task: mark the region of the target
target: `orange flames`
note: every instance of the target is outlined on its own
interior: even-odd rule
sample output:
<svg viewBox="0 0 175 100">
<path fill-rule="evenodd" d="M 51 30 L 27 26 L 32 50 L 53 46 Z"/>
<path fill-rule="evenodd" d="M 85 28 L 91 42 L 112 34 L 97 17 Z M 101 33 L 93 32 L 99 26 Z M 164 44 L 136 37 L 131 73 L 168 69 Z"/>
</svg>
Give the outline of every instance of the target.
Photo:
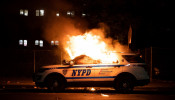
<svg viewBox="0 0 175 100">
<path fill-rule="evenodd" d="M 65 49 L 68 53 L 71 59 L 73 59 L 78 56 L 82 55 L 86 55 L 90 57 L 95 60 L 99 60 L 102 63 L 108 64 L 111 63 L 116 63 L 118 59 L 117 55 L 114 50 L 110 49 L 110 48 L 107 42 L 105 42 L 105 41 L 101 35 L 96 35 L 92 32 L 88 32 L 82 35 L 72 36 L 68 36 L 69 40 L 68 42 L 67 40 L 67 44 L 65 48 Z"/>
</svg>

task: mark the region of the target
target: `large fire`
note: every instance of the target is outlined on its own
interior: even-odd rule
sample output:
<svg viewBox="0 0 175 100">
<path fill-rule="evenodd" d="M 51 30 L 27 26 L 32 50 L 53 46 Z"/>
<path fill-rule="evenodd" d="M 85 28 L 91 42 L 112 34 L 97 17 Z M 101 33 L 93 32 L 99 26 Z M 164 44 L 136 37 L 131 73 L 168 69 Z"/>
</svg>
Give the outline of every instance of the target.
<svg viewBox="0 0 175 100">
<path fill-rule="evenodd" d="M 95 60 L 97 60 L 101 62 L 99 63 L 103 63 L 107 64 L 112 63 L 116 63 L 118 60 L 117 54 L 114 52 L 117 52 L 113 50 L 109 47 L 108 43 L 106 43 L 104 39 L 99 35 L 97 35 L 92 32 L 88 32 L 82 35 L 72 36 L 68 36 L 69 40 L 68 42 L 67 40 L 67 44 L 65 48 L 69 55 L 71 59 L 73 59 L 78 56 L 83 55 L 89 56 L 91 58 Z"/>
</svg>

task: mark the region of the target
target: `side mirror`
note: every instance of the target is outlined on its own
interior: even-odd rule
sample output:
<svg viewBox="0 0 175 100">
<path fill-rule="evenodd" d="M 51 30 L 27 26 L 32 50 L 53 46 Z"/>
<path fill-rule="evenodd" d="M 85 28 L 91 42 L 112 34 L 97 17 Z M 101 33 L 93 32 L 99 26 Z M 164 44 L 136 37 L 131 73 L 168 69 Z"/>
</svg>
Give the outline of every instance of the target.
<svg viewBox="0 0 175 100">
<path fill-rule="evenodd" d="M 64 60 L 62 62 L 63 65 L 69 65 L 68 61 Z"/>
<path fill-rule="evenodd" d="M 117 60 L 116 63 L 119 63 L 119 60 Z"/>
<path fill-rule="evenodd" d="M 124 62 L 124 59 L 122 59 L 122 62 Z"/>
</svg>

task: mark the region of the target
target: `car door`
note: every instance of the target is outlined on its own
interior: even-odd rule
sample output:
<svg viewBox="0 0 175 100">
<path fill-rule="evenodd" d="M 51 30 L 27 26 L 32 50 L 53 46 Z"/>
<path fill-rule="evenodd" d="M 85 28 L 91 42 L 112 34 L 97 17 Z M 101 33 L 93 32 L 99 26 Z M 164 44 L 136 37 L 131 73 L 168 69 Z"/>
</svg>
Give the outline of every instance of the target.
<svg viewBox="0 0 175 100">
<path fill-rule="evenodd" d="M 70 82 L 80 82 L 93 81 L 94 73 L 94 69 L 92 65 L 72 65 L 74 66 L 70 66 L 72 67 L 66 70 L 68 70 L 68 74 L 66 76 L 67 81 Z"/>
<path fill-rule="evenodd" d="M 119 67 L 122 65 L 99 65 L 95 67 L 94 70 L 94 74 L 95 78 L 94 81 L 105 82 L 115 81 L 114 80 L 115 78 L 117 73 L 122 71 L 122 68 Z"/>
</svg>

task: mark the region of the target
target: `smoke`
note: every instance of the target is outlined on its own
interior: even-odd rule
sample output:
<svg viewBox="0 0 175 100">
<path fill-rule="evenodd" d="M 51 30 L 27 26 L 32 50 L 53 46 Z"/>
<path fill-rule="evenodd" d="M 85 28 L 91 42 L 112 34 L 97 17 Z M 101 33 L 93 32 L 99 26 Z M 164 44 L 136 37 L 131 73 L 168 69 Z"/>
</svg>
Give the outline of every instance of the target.
<svg viewBox="0 0 175 100">
<path fill-rule="evenodd" d="M 69 0 L 51 0 L 43 3 L 47 3 L 45 4 L 44 4 L 49 11 L 47 15 L 49 16 L 45 16 L 46 19 L 43 26 L 44 32 L 44 33 L 43 37 L 49 42 L 53 40 L 57 40 L 63 42 L 61 41 L 66 41 L 64 40 L 66 36 L 67 35 L 76 35 L 81 33 L 81 28 L 80 30 L 79 26 L 84 26 L 84 21 L 81 20 L 74 17 L 73 16 L 74 20 L 73 18 L 72 20 L 70 16 L 67 16 L 67 11 L 73 11 L 74 7 L 73 6 L 70 2 Z M 59 16 L 56 16 L 57 13 L 59 13 Z"/>
<path fill-rule="evenodd" d="M 116 50 L 118 52 L 131 52 L 131 51 L 128 46 L 129 45 L 124 45 L 120 44 L 118 40 L 113 40 L 113 44 L 112 42 L 114 50 Z"/>
<path fill-rule="evenodd" d="M 93 34 L 101 37 L 101 41 L 103 41 L 107 44 L 107 48 L 114 51 L 119 52 L 131 52 L 131 51 L 128 46 L 129 45 L 124 45 L 120 43 L 119 42 L 119 41 L 114 39 L 111 37 L 109 37 L 110 31 L 110 27 L 108 26 L 104 23 L 99 23 L 98 26 L 100 27 L 96 28 L 86 31 L 88 32 L 92 32 Z"/>
<path fill-rule="evenodd" d="M 108 48 L 109 48 L 117 52 L 131 52 L 131 51 L 128 46 L 129 45 L 124 45 L 120 43 L 119 42 L 119 41 L 114 39 L 111 37 L 109 37 L 110 31 L 110 27 L 108 26 L 104 23 L 99 23 L 99 28 L 97 30 L 101 31 L 101 36 L 102 36 L 104 41 L 108 44 Z"/>
<path fill-rule="evenodd" d="M 45 33 L 44 35 L 45 39 L 49 41 L 54 40 L 58 40 L 62 42 L 63 41 L 65 41 L 65 37 L 68 35 L 76 35 L 81 34 L 81 31 L 75 27 L 75 21 L 69 18 L 61 17 L 58 19 L 52 19 L 48 21 L 47 26 L 45 29 Z"/>
</svg>

